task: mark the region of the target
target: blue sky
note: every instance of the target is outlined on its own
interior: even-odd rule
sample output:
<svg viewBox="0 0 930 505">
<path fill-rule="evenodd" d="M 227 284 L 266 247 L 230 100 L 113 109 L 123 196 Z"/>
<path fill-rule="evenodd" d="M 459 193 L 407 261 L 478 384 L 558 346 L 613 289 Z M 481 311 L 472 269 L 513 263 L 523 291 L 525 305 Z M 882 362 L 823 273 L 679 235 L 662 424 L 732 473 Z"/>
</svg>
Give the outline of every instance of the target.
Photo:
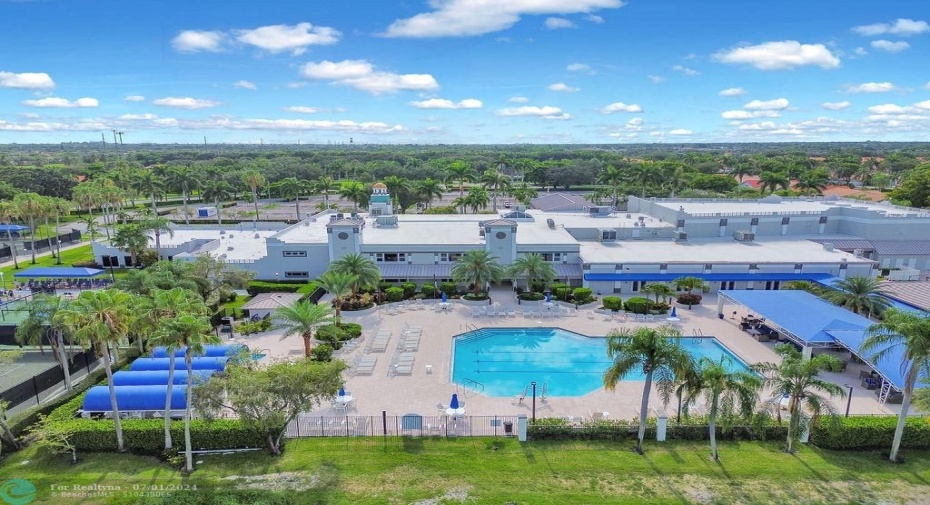
<svg viewBox="0 0 930 505">
<path fill-rule="evenodd" d="M 765 2 L 670 0 L 477 0 L 216 1 L 0 0 L 0 142 L 92 142 L 114 129 L 125 132 L 124 142 L 209 142 L 322 143 L 492 143 L 590 143 L 772 141 L 927 140 L 930 129 L 930 13 L 918 1 L 786 0 Z"/>
</svg>

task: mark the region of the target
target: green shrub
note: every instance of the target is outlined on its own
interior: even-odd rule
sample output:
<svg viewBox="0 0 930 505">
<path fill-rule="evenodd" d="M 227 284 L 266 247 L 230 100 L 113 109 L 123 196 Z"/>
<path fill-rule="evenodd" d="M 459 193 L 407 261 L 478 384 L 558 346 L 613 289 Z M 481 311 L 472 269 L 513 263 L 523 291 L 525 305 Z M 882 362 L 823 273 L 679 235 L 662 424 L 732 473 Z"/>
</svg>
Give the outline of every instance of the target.
<svg viewBox="0 0 930 505">
<path fill-rule="evenodd" d="M 530 291 L 539 292 L 544 292 L 546 291 L 545 287 L 545 283 L 541 282 L 534 282 L 532 286 L 531 287 Z"/>
<path fill-rule="evenodd" d="M 399 287 L 391 287 L 385 290 L 385 295 L 386 299 L 390 302 L 398 302 L 404 299 L 404 290 Z"/>
<path fill-rule="evenodd" d="M 383 281 L 379 282 L 378 287 L 380 291 L 385 292 L 393 286 L 391 283 Z"/>
<path fill-rule="evenodd" d="M 296 293 L 309 284 L 301 280 L 299 283 L 285 281 L 281 282 L 251 281 L 248 284 L 246 289 L 250 296 L 254 296 L 261 293 L 281 292 Z M 313 285 L 313 289 L 315 289 L 315 285 Z"/>
<path fill-rule="evenodd" d="M 550 288 L 552 293 L 556 299 L 563 301 L 568 301 L 571 294 L 571 290 L 569 286 L 565 284 L 559 283 L 553 283 Z"/>
<path fill-rule="evenodd" d="M 350 338 L 356 338 L 361 336 L 362 330 L 362 326 L 357 323 L 343 323 L 341 326 L 342 330 L 350 336 Z"/>
<path fill-rule="evenodd" d="M 518 299 L 526 301 L 539 301 L 545 299 L 545 294 L 538 292 L 523 292 L 518 295 Z"/>
<path fill-rule="evenodd" d="M 668 312 L 671 308 L 670 304 L 665 302 L 653 303 L 651 310 L 653 313 L 664 314 Z"/>
<path fill-rule="evenodd" d="M 333 324 L 318 327 L 314 335 L 315 338 L 319 341 L 329 343 L 333 348 L 337 349 L 341 348 L 341 342 L 354 338 L 346 331 L 344 327 L 340 327 Z"/>
<path fill-rule="evenodd" d="M 404 298 L 412 298 L 417 291 L 416 284 L 412 282 L 402 282 L 399 287 L 403 290 L 404 294 Z"/>
<path fill-rule="evenodd" d="M 423 213 L 426 214 L 457 214 L 458 212 L 455 206 L 436 206 L 425 210 Z"/>
<path fill-rule="evenodd" d="M 682 293 L 678 295 L 677 300 L 678 304 L 690 306 L 700 304 L 702 300 L 702 295 L 695 293 Z"/>
<path fill-rule="evenodd" d="M 440 285 L 440 291 L 450 297 L 457 293 L 457 285 L 453 282 L 442 282 Z"/>
<path fill-rule="evenodd" d="M 593 290 L 589 288 L 575 288 L 572 294 L 572 299 L 576 304 L 581 305 L 585 304 L 590 303 L 594 301 Z"/>
<path fill-rule="evenodd" d="M 266 314 L 260 321 L 260 331 L 267 331 L 271 329 L 272 325 L 272 321 L 270 315 L 271 314 Z"/>
<path fill-rule="evenodd" d="M 859 450 L 882 449 L 890 450 L 897 422 L 897 416 L 868 417 L 862 416 L 854 416 L 847 418 L 837 418 L 837 422 L 830 422 L 824 419 L 811 433 L 811 443 L 826 449 L 843 450 Z M 925 418 L 907 418 L 901 444 L 901 448 L 912 449 L 923 449 L 930 448 L 930 424 Z"/>
<path fill-rule="evenodd" d="M 621 297 L 611 296 L 606 296 L 602 298 L 603 308 L 614 311 L 618 311 L 623 309 L 623 303 Z"/>
<path fill-rule="evenodd" d="M 437 294 L 437 289 L 435 285 L 431 283 L 426 283 L 421 286 L 420 291 L 424 296 L 426 298 L 435 298 Z"/>
<path fill-rule="evenodd" d="M 333 355 L 334 349 L 330 344 L 320 344 L 311 349 L 311 360 L 319 362 L 327 362 L 331 361 Z"/>
<path fill-rule="evenodd" d="M 647 314 L 655 303 L 651 300 L 643 297 L 632 297 L 622 304 L 625 311 L 640 314 Z"/>
<path fill-rule="evenodd" d="M 463 299 L 471 301 L 479 301 L 491 299 L 490 298 L 489 294 L 485 292 L 480 292 L 476 294 L 474 293 L 468 293 L 462 296 Z"/>
<path fill-rule="evenodd" d="M 360 293 L 357 297 L 353 298 L 350 297 L 344 300 L 341 310 L 344 312 L 349 311 L 363 310 L 372 307 L 374 302 L 374 296 L 368 293 Z"/>
</svg>

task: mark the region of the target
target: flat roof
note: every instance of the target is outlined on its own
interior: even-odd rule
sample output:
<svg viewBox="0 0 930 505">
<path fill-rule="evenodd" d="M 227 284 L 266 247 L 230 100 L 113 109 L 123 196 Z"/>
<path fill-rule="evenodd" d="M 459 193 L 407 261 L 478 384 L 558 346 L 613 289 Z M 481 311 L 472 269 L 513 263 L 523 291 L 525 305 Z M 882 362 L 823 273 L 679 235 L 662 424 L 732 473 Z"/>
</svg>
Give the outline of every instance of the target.
<svg viewBox="0 0 930 505">
<path fill-rule="evenodd" d="M 831 251 L 825 250 L 822 245 L 805 239 L 789 239 L 765 238 L 747 243 L 740 242 L 726 238 L 692 239 L 682 242 L 675 242 L 671 240 L 624 240 L 613 242 L 580 242 L 580 254 L 585 263 L 621 263 L 625 264 L 648 263 L 802 263 L 838 263 L 844 259 L 849 263 L 871 263 L 875 261 L 856 257 L 852 254 L 835 249 Z"/>
<path fill-rule="evenodd" d="M 213 228 L 206 228 L 202 229 L 175 229 L 172 236 L 166 233 L 161 234 L 161 247 L 179 247 L 190 242 L 197 240 L 208 242 L 194 249 L 188 254 L 192 256 L 205 253 L 218 257 L 225 254 L 227 260 L 256 260 L 267 256 L 266 239 L 277 232 L 272 230 L 224 230 Z M 150 243 L 154 245 L 154 235 Z"/>
<path fill-rule="evenodd" d="M 654 204 L 677 211 L 683 208 L 686 213 L 692 216 L 748 213 L 754 216 L 765 215 L 783 215 L 800 212 L 809 213 L 821 213 L 826 212 L 832 208 L 854 208 L 885 212 L 888 215 L 920 214 L 924 217 L 930 216 L 928 212 L 917 209 L 911 209 L 872 202 L 854 200 L 785 199 L 774 201 L 764 199 L 754 200 L 723 199 L 701 200 L 678 199 L 674 200 L 656 200 Z"/>
<path fill-rule="evenodd" d="M 676 225 L 644 213 L 618 211 L 607 217 L 592 217 L 586 213 L 568 212 L 548 212 L 544 213 L 536 211 L 531 213 L 537 221 L 546 224 L 547 219 L 553 219 L 557 227 L 580 228 L 634 228 L 633 222 L 642 222 L 649 228 L 674 228 Z"/>
<path fill-rule="evenodd" d="M 286 243 L 315 244 L 328 243 L 328 235 L 326 227 L 329 221 L 320 220 L 315 222 L 307 221 L 302 221 L 294 225 L 288 227 L 276 233 L 273 238 L 274 238 Z"/>
</svg>

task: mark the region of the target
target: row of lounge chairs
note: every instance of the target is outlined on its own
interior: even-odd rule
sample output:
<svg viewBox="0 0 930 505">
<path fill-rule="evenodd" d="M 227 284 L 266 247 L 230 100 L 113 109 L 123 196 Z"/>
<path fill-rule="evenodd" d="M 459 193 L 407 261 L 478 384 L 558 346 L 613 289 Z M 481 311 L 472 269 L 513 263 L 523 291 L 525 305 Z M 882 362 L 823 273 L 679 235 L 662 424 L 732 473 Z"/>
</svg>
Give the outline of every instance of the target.
<svg viewBox="0 0 930 505">
<path fill-rule="evenodd" d="M 389 376 L 400 375 L 412 375 L 415 359 L 415 354 L 408 352 L 402 352 L 395 355 L 389 368 L 388 373 Z"/>
<path fill-rule="evenodd" d="M 536 319 L 560 317 L 577 316 L 578 312 L 577 309 L 565 307 L 555 306 L 549 309 L 545 308 L 509 309 L 490 306 L 486 308 L 473 308 L 471 313 L 472 317 L 509 317 L 513 318 L 520 316 L 530 319 Z"/>
<path fill-rule="evenodd" d="M 354 375 L 372 375 L 377 362 L 377 357 L 371 356 L 358 356 L 353 362 L 350 368 L 350 372 Z"/>
<path fill-rule="evenodd" d="M 386 330 L 382 329 L 377 331 L 374 337 L 366 349 L 366 353 L 382 353 L 387 351 L 388 345 L 392 335 L 391 330 Z"/>
</svg>

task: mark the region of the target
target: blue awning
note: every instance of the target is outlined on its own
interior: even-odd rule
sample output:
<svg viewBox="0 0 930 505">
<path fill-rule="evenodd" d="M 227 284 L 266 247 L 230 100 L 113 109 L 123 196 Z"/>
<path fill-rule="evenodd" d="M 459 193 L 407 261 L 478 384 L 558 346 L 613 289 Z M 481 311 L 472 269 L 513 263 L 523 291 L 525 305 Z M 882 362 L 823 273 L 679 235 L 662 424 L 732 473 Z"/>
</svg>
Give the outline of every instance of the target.
<svg viewBox="0 0 930 505">
<path fill-rule="evenodd" d="M 13 232 L 18 232 L 26 230 L 30 230 L 28 226 L 9 224 L 11 225 L 0 224 L 0 233 Z"/>
<path fill-rule="evenodd" d="M 101 269 L 70 267 L 34 267 L 23 271 L 14 273 L 14 277 L 33 278 L 88 278 L 97 276 L 106 272 Z"/>
<path fill-rule="evenodd" d="M 825 273 L 768 273 L 764 272 L 752 273 L 745 272 L 721 273 L 627 273 L 617 272 L 615 273 L 584 273 L 584 279 L 588 281 L 637 281 L 670 282 L 683 277 L 697 277 L 709 282 L 734 281 L 809 281 L 825 284 L 829 283 L 835 276 Z"/>
</svg>

